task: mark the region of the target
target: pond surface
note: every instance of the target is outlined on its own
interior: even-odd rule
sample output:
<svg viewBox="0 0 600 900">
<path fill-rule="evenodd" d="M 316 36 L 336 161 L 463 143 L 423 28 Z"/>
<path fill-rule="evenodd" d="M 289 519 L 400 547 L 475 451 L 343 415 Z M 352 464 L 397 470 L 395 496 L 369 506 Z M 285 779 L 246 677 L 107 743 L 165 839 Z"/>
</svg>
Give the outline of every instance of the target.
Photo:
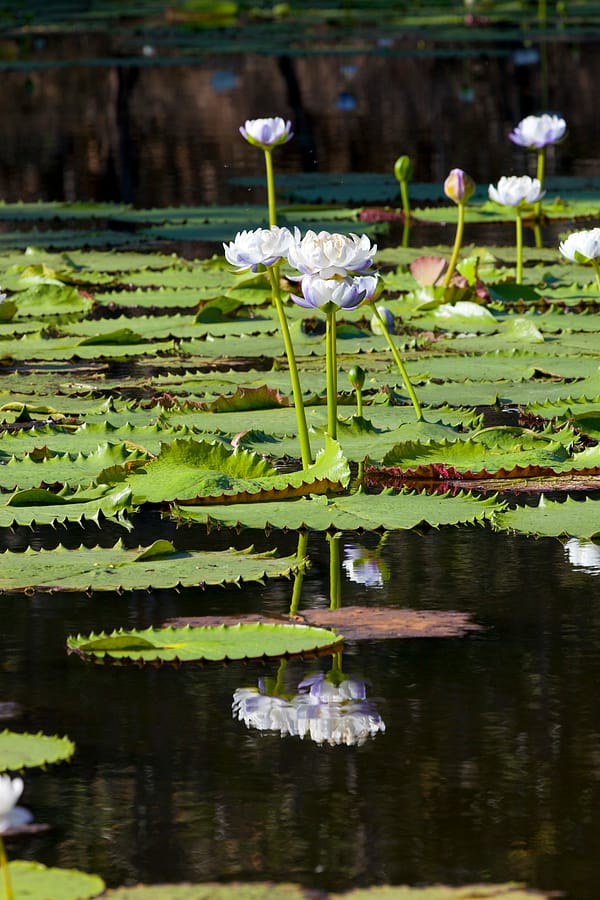
<svg viewBox="0 0 600 900">
<path fill-rule="evenodd" d="M 1 700 L 21 704 L 22 716 L 6 720 L 7 727 L 68 735 L 78 747 L 73 763 L 27 776 L 24 802 L 52 831 L 9 844 L 9 854 L 99 873 L 109 884 L 273 878 L 331 890 L 374 884 L 524 880 L 533 887 L 564 890 L 572 900 L 596 900 L 600 895 L 600 599 L 598 562 L 583 564 L 558 541 L 493 534 L 482 527 L 391 534 L 381 552 L 391 576 L 381 586 L 367 587 L 343 577 L 343 603 L 468 611 L 484 630 L 463 638 L 347 642 L 342 666 L 348 675 L 364 680 L 387 729 L 359 746 L 331 746 L 249 728 L 231 714 L 234 691 L 277 673 L 278 664 L 170 669 L 91 666 L 64 652 L 67 634 L 157 624 L 175 616 L 288 610 L 292 583 L 219 590 L 102 595 L 0 596 Z M 443 57 L 327 55 L 294 59 L 247 56 L 205 59 L 193 65 L 51 64 L 58 52 L 49 39 L 33 50 L 40 68 L 7 66 L 0 103 L 3 124 L 0 193 L 5 200 L 117 200 L 143 206 L 260 201 L 260 189 L 235 186 L 228 178 L 262 174 L 262 159 L 238 137 L 238 125 L 249 117 L 279 114 L 293 118 L 299 137 L 277 155 L 278 171 L 389 171 L 401 152 L 413 156 L 417 180 L 440 181 L 458 164 L 484 184 L 511 172 L 531 171 L 533 159 L 512 146 L 505 135 L 520 117 L 547 107 L 565 113 L 571 131 L 567 142 L 549 154 L 547 174 L 597 176 L 600 125 L 595 104 L 600 62 L 596 45 L 548 45 L 546 84 L 539 53 L 524 57 L 521 46 L 500 47 L 498 52 Z M 295 536 L 229 535 L 217 538 L 148 519 L 122 540 L 131 547 L 164 535 L 184 547 L 268 545 L 292 554 Z M 327 544 L 316 535 L 308 543 L 312 566 L 305 580 L 302 605 L 326 607 L 329 601 Z M 20 532 L 3 538 L 9 546 L 99 543 L 96 530 Z M 332 665 L 326 659 L 287 663 L 284 683 L 292 693 L 307 675 Z M 91 43 L 78 53 L 101 59 L 108 47 Z M 344 535 L 343 542 L 375 547 L 376 538 Z M 115 530 L 102 534 L 101 543 L 113 544 Z"/>
<path fill-rule="evenodd" d="M 598 680 L 600 676 L 599 566 L 574 566 L 560 542 L 492 534 L 484 528 L 392 534 L 380 553 L 391 574 L 382 586 L 368 588 L 343 577 L 343 603 L 469 611 L 484 630 L 463 638 L 347 642 L 343 657 L 344 673 L 367 681 L 367 690 L 387 728 L 360 746 L 333 746 L 249 728 L 231 715 L 233 692 L 277 672 L 278 664 L 147 669 L 93 666 L 65 653 L 65 635 L 94 629 L 157 624 L 173 616 L 260 611 L 286 612 L 292 583 L 228 590 L 140 593 L 130 596 L 5 596 L 0 598 L 3 696 L 23 705 L 24 715 L 14 726 L 68 734 L 78 747 L 73 763 L 27 776 L 26 800 L 38 819 L 54 826 L 46 835 L 20 842 L 19 856 L 100 872 L 110 884 L 232 878 L 291 880 L 330 890 L 380 882 L 417 883 L 525 880 L 532 886 L 567 889 L 569 897 L 596 899 L 600 894 L 600 780 Z M 308 545 L 313 565 L 304 583 L 303 606 L 328 606 L 328 556 L 324 536 L 314 536 Z M 307 674 L 330 669 L 331 659 L 288 662 L 283 679 L 291 693 Z M 184 530 L 178 543 L 198 547 L 207 541 L 199 529 Z M 344 535 L 343 542 L 375 547 L 375 538 Z M 243 546 L 254 536 L 264 545 L 264 536 L 245 533 L 236 542 Z M 283 553 L 294 550 L 292 536 L 279 543 Z"/>
</svg>

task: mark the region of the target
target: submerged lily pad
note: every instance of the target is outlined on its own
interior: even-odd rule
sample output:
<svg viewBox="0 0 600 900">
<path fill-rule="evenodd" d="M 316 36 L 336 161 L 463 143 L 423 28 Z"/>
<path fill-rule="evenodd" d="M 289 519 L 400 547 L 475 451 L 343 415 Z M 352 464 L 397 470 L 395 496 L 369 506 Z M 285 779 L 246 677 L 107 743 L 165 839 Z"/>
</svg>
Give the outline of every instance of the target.
<svg viewBox="0 0 600 900">
<path fill-rule="evenodd" d="M 150 628 L 140 631 L 117 631 L 109 634 L 69 637 L 67 641 L 67 649 L 87 658 L 149 662 L 220 662 L 228 660 L 246 660 L 320 653 L 333 651 L 344 640 L 341 636 L 330 630 L 295 624 L 271 624 L 259 623 L 199 627 L 167 628 L 158 629 Z"/>
</svg>

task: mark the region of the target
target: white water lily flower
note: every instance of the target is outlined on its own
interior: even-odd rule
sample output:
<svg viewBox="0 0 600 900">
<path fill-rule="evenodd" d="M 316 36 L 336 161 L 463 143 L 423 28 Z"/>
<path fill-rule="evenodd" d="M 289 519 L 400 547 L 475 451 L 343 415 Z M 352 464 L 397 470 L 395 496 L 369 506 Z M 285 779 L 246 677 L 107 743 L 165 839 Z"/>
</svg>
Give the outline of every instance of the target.
<svg viewBox="0 0 600 900">
<path fill-rule="evenodd" d="M 489 198 L 500 205 L 517 207 L 524 203 L 532 204 L 540 200 L 546 192 L 542 191 L 540 181 L 536 178 L 525 175 L 523 176 L 502 176 L 499 180 L 497 186 L 489 184 Z"/>
<path fill-rule="evenodd" d="M 539 149 L 558 142 L 566 135 L 566 121 L 561 116 L 553 114 L 544 114 L 540 116 L 531 115 L 521 120 L 509 135 L 509 139 L 518 145 L 531 149 Z"/>
<path fill-rule="evenodd" d="M 365 297 L 365 291 L 361 290 L 360 279 L 352 277 L 336 278 L 323 278 L 316 275 L 306 275 L 301 279 L 302 297 L 292 294 L 290 296 L 292 300 L 302 307 L 320 309 L 327 313 L 339 309 L 351 310 L 358 307 Z"/>
<path fill-rule="evenodd" d="M 573 262 L 583 263 L 587 263 L 600 258 L 600 227 L 588 230 L 583 230 L 571 233 L 564 241 L 559 244 L 559 250 L 565 257 Z"/>
<path fill-rule="evenodd" d="M 7 775 L 0 775 L 0 834 L 11 828 L 26 824 L 32 820 L 32 816 L 29 811 L 21 807 L 17 807 L 16 804 L 22 793 L 25 784 L 21 778 L 16 778 L 12 779 Z"/>
<path fill-rule="evenodd" d="M 323 231 L 316 233 L 310 229 L 302 239 L 298 228 L 288 253 L 288 261 L 292 266 L 305 275 L 318 275 L 323 279 L 339 276 L 343 277 L 351 273 L 364 274 L 370 268 L 377 249 L 364 234 L 360 237 L 355 234 L 345 235 Z"/>
<path fill-rule="evenodd" d="M 295 717 L 291 703 L 288 699 L 274 695 L 268 695 L 262 692 L 260 688 L 248 687 L 246 688 L 239 688 L 234 691 L 232 709 L 233 715 L 245 723 L 246 727 L 264 731 L 277 731 L 282 735 L 289 734 L 294 735 L 298 733 L 295 727 Z"/>
<path fill-rule="evenodd" d="M 274 117 L 270 118 L 262 118 L 247 120 L 244 125 L 240 127 L 240 132 L 245 139 L 252 145 L 267 149 L 286 143 L 293 137 L 293 133 L 291 129 L 291 121 L 287 121 L 280 117 Z"/>
<path fill-rule="evenodd" d="M 290 231 L 284 227 L 273 226 L 272 228 L 263 228 L 250 231 L 238 232 L 233 242 L 223 244 L 225 256 L 228 262 L 240 271 L 251 268 L 255 273 L 259 265 L 269 266 L 286 256 L 292 239 Z"/>
</svg>

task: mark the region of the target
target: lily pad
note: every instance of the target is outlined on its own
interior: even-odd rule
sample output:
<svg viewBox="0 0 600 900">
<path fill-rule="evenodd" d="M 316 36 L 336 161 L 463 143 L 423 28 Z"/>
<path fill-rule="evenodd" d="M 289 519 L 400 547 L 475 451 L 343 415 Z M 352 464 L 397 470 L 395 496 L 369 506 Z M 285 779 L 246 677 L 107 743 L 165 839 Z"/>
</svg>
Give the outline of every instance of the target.
<svg viewBox="0 0 600 900">
<path fill-rule="evenodd" d="M 118 631 L 108 634 L 68 637 L 67 649 L 89 659 L 171 663 L 190 662 L 197 663 L 284 657 L 332 652 L 341 645 L 343 637 L 330 630 L 295 624 L 270 624 L 260 623 L 198 627 L 147 629 L 140 631 Z"/>
<path fill-rule="evenodd" d="M 591 539 L 600 536 L 600 501 L 589 498 L 582 500 L 575 500 L 569 497 L 563 502 L 549 500 L 542 494 L 537 505 L 504 510 L 493 517 L 493 524 L 496 529 L 514 531 L 537 536 L 568 536 L 583 539 Z"/>
<path fill-rule="evenodd" d="M 240 551 L 177 551 L 170 541 L 158 541 L 150 548 L 125 549 L 120 542 L 111 549 L 79 547 L 75 552 L 60 546 L 52 550 L 27 550 L 22 553 L 7 551 L 0 553 L 0 591 L 117 591 L 233 584 L 239 585 L 249 581 L 260 582 L 269 577 L 290 577 L 304 566 L 304 561 L 293 557 L 276 558 L 272 553 L 254 554 L 251 548 Z"/>
<path fill-rule="evenodd" d="M 14 860 L 9 863 L 10 880 L 15 898 L 27 898 L 27 900 L 46 900 L 50 898 L 54 900 L 84 900 L 98 896 L 104 892 L 105 885 L 102 879 L 96 875 L 92 875 L 76 870 L 46 867 L 40 863 L 22 860 Z"/>
<path fill-rule="evenodd" d="M 53 736 L 40 733 L 35 734 L 15 732 L 10 730 L 4 730 L 0 735 L 0 771 L 17 771 L 27 768 L 43 766 L 63 761 L 70 758 L 75 751 L 75 745 L 66 737 Z"/>
</svg>

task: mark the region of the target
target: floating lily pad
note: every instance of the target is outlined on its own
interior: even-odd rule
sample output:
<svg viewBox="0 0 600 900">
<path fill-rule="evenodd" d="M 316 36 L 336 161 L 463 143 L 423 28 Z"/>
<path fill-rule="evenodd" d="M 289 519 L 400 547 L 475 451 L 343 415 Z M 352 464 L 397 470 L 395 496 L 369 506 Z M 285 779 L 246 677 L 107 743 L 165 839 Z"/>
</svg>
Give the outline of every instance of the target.
<svg viewBox="0 0 600 900">
<path fill-rule="evenodd" d="M 569 497 L 563 502 L 549 500 L 542 494 L 537 505 L 504 510 L 494 516 L 493 523 L 497 529 L 515 531 L 538 536 L 567 536 L 585 539 L 591 539 L 600 536 L 600 501 L 589 498 L 582 500 L 575 500 Z"/>
<path fill-rule="evenodd" d="M 183 884 L 137 885 L 133 887 L 124 887 L 107 891 L 106 896 L 112 900 L 162 900 L 212 900 L 303 900 L 308 897 L 305 889 L 298 885 L 263 882 L 248 883 L 234 882 L 226 884 L 208 882 L 200 884 Z"/>
<path fill-rule="evenodd" d="M 270 624 L 260 623 L 214 626 L 153 629 L 149 628 L 142 631 L 118 631 L 108 634 L 68 637 L 67 649 L 89 659 L 169 663 L 192 662 L 202 663 L 282 657 L 333 652 L 342 643 L 343 637 L 330 630 L 295 624 Z"/>
<path fill-rule="evenodd" d="M 101 877 L 74 870 L 55 868 L 50 868 L 36 862 L 21 860 L 14 860 L 9 863 L 10 880 L 15 898 L 26 898 L 30 900 L 84 900 L 98 896 L 104 892 L 105 885 Z"/>
<path fill-rule="evenodd" d="M 250 549 L 239 551 L 177 551 L 171 542 L 160 540 L 145 549 L 125 549 L 120 542 L 111 549 L 78 547 L 75 552 L 60 546 L 52 550 L 27 550 L 23 553 L 5 552 L 0 554 L 0 591 L 111 591 L 235 584 L 251 581 L 263 582 L 268 577 L 289 577 L 303 567 L 305 561 L 292 557 L 276 558 L 272 553 L 256 554 Z"/>
<path fill-rule="evenodd" d="M 75 746 L 68 738 L 42 734 L 41 732 L 36 734 L 16 732 L 11 730 L 0 731 L 0 771 L 17 771 L 22 769 L 43 766 L 69 759 L 75 751 Z"/>
</svg>

